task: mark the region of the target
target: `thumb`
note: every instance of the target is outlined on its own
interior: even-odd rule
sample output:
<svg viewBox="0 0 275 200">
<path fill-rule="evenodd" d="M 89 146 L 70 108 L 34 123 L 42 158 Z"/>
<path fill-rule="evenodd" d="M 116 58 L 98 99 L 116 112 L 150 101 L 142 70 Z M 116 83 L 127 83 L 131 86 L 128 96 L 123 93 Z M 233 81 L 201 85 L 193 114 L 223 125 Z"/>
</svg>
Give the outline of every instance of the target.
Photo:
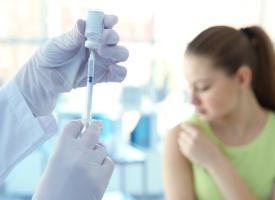
<svg viewBox="0 0 275 200">
<path fill-rule="evenodd" d="M 78 19 L 73 29 L 70 31 L 61 35 L 61 36 L 55 38 L 56 45 L 61 49 L 70 51 L 71 50 L 75 50 L 75 49 L 80 47 L 85 41 L 85 37 L 84 33 L 85 29 L 85 21 L 81 19 Z"/>
</svg>

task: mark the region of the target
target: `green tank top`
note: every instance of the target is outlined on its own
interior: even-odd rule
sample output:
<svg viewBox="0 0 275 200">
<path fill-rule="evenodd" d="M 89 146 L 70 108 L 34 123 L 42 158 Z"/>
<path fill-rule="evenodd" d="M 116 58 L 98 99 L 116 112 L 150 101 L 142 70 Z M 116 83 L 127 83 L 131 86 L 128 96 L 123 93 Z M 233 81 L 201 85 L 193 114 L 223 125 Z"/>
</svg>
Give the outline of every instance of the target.
<svg viewBox="0 0 275 200">
<path fill-rule="evenodd" d="M 271 194 L 275 175 L 275 113 L 269 111 L 267 121 L 262 131 L 253 141 L 248 144 L 235 147 L 231 147 L 224 144 L 217 138 L 207 123 L 199 120 L 197 116 L 194 116 L 187 121 L 198 125 L 209 138 L 221 149 L 231 162 L 231 163 L 238 174 L 257 198 L 263 200 L 269 199 Z M 214 181 L 207 171 L 195 164 L 192 164 L 193 174 L 194 190 L 198 200 L 222 200 L 223 197 Z"/>
</svg>

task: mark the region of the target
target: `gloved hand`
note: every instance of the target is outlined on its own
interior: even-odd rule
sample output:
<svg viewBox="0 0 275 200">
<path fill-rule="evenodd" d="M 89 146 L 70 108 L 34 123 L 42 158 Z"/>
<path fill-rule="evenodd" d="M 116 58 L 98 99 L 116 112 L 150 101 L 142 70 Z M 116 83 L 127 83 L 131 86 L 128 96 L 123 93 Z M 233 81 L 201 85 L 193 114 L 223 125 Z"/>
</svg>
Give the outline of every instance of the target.
<svg viewBox="0 0 275 200">
<path fill-rule="evenodd" d="M 101 125 L 98 121 L 93 121 L 89 127 L 80 138 L 77 138 L 83 126 L 80 121 L 73 121 L 65 127 L 56 147 L 54 152 L 51 157 L 39 184 L 33 196 L 32 200 L 101 200 L 113 170 L 113 163 L 106 155 L 105 148 L 97 144 Z"/>
<path fill-rule="evenodd" d="M 89 56 L 89 50 L 84 46 L 85 40 L 84 31 L 85 33 L 85 21 L 81 20 L 78 20 L 73 30 L 50 40 L 43 46 L 32 56 L 18 73 L 15 78 L 18 86 L 25 99 L 35 116 L 41 116 L 50 114 L 55 106 L 57 97 L 59 93 L 70 91 L 73 88 L 81 87 L 86 85 L 87 67 L 87 63 Z M 125 68 L 117 64 L 118 63 L 124 61 L 128 58 L 128 51 L 125 47 L 116 45 L 119 41 L 119 36 L 112 28 L 118 21 L 117 17 L 112 15 L 105 15 L 104 20 L 104 27 L 102 38 L 101 46 L 94 52 L 96 61 L 95 64 L 95 75 L 94 79 L 95 83 L 104 82 L 121 82 L 125 77 L 127 72 Z"/>
</svg>

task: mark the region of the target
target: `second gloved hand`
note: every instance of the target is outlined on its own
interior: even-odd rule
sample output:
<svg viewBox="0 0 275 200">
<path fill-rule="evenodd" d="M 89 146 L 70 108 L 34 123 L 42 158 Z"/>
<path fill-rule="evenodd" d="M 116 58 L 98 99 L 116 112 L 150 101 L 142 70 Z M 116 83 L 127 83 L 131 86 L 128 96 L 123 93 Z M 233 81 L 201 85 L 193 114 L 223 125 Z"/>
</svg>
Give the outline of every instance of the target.
<svg viewBox="0 0 275 200">
<path fill-rule="evenodd" d="M 78 138 L 77 137 L 80 133 L 83 126 L 80 121 L 73 121 L 65 127 L 54 152 L 48 164 L 37 188 L 36 189 L 32 199 L 35 200 L 101 200 L 104 193 L 112 173 L 113 169 L 113 163 L 106 155 L 105 148 L 97 144 L 101 125 L 98 121 L 93 121 L 88 129 L 83 133 L 82 137 Z"/>
<path fill-rule="evenodd" d="M 35 116 L 41 116 L 50 114 L 55 106 L 58 93 L 67 92 L 74 88 L 81 87 L 86 85 L 87 69 L 87 63 L 89 55 L 89 50 L 84 46 L 85 40 L 84 31 L 85 33 L 85 21 L 82 20 L 78 20 L 73 30 L 50 40 L 36 52 L 26 63 L 16 76 L 16 81 L 19 88 L 30 108 Z M 121 82 L 126 76 L 126 69 L 122 66 L 118 65 L 119 62 L 125 61 L 128 57 L 128 51 L 125 47 L 116 45 L 119 41 L 119 36 L 112 28 L 118 21 L 116 16 L 110 15 L 105 15 L 104 20 L 104 28 L 102 37 L 101 46 L 95 52 L 95 75 L 94 79 L 95 83 L 104 82 Z"/>
</svg>

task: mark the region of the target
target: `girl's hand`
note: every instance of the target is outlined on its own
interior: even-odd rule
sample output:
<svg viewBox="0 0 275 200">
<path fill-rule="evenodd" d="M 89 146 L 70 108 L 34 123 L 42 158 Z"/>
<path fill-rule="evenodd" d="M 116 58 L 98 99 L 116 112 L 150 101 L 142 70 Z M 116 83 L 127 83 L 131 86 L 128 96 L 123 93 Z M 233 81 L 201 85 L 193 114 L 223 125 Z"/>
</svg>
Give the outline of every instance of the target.
<svg viewBox="0 0 275 200">
<path fill-rule="evenodd" d="M 178 141 L 180 148 L 181 151 L 184 155 L 186 157 L 192 162 L 197 164 L 208 170 L 224 157 L 223 153 L 219 150 L 217 146 L 213 143 L 209 139 L 202 131 L 198 126 L 192 124 L 188 124 L 184 123 L 186 124 L 181 125 L 181 132 Z"/>
</svg>

